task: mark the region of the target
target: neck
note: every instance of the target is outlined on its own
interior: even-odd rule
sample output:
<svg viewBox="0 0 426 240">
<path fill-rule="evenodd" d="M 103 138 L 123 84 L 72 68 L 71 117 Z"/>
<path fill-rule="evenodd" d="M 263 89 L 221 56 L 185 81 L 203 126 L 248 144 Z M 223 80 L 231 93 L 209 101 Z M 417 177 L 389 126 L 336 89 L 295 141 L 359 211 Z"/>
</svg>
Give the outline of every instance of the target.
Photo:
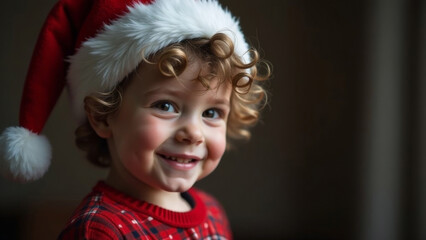
<svg viewBox="0 0 426 240">
<path fill-rule="evenodd" d="M 120 177 L 123 175 L 116 172 L 114 167 L 112 167 L 107 177 L 106 182 L 107 184 L 116 189 L 136 199 L 150 203 L 156 205 L 165 209 L 177 212 L 186 212 L 191 210 L 191 207 L 188 202 L 184 200 L 179 192 L 170 192 L 157 188 L 151 186 L 133 177 L 126 178 Z"/>
</svg>

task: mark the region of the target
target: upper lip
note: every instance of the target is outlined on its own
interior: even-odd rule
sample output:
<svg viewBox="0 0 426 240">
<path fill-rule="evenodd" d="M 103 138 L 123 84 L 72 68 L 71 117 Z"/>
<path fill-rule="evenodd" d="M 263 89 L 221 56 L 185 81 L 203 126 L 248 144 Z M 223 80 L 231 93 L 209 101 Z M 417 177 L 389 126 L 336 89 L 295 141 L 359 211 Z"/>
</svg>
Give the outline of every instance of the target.
<svg viewBox="0 0 426 240">
<path fill-rule="evenodd" d="M 166 156 L 171 157 L 177 158 L 188 159 L 196 160 L 198 161 L 202 159 L 202 158 L 195 155 L 189 154 L 181 154 L 171 153 L 161 152 L 157 152 L 157 154 Z"/>
</svg>

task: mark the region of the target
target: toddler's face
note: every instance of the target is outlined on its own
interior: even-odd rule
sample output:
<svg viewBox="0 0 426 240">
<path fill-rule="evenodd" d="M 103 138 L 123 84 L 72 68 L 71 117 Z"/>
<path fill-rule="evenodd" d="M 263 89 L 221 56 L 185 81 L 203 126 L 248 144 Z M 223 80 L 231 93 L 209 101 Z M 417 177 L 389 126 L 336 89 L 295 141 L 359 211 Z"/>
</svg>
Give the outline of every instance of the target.
<svg viewBox="0 0 426 240">
<path fill-rule="evenodd" d="M 226 144 L 226 132 L 227 120 L 230 109 L 231 87 L 229 83 L 223 84 L 216 88 L 218 79 L 213 79 L 210 83 L 211 89 L 207 91 L 197 79 L 199 73 L 208 70 L 202 67 L 202 61 L 194 61 L 188 65 L 185 71 L 177 79 L 164 77 L 160 74 L 156 65 L 144 64 L 135 75 L 125 90 L 119 111 L 107 121 L 111 133 L 108 143 L 113 162 L 112 167 L 117 169 L 118 176 L 124 183 L 134 179 L 151 187 L 168 191 L 186 191 L 198 180 L 206 176 L 216 168 L 225 150 Z"/>
</svg>

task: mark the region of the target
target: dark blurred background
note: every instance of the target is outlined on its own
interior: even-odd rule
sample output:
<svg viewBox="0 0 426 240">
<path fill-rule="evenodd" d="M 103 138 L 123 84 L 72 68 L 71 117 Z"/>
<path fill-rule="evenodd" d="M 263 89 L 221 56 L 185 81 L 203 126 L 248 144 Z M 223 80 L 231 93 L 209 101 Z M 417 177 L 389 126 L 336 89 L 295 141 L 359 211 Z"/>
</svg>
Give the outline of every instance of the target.
<svg viewBox="0 0 426 240">
<path fill-rule="evenodd" d="M 264 112 L 261 123 L 253 130 L 253 139 L 249 142 L 239 144 L 235 150 L 226 153 L 219 168 L 210 176 L 196 185 L 214 194 L 222 202 L 228 213 L 236 239 L 352 239 L 369 240 L 426 239 L 426 70 L 426 2 L 419 0 L 365 0 L 355 1 L 333 0 L 285 0 L 279 1 L 221 0 L 235 15 L 239 16 L 243 30 L 252 44 L 261 50 L 262 56 L 274 64 L 274 76 L 269 85 L 271 102 Z M 53 145 L 53 162 L 47 175 L 39 181 L 23 185 L 0 179 L 0 239 L 55 239 L 73 210 L 83 197 L 106 172 L 91 166 L 73 144 L 74 127 L 65 92 L 53 112 L 44 130 Z M 55 0 L 23 0 L 2 2 L 3 12 L 0 16 L 2 32 L 0 56 L 0 129 L 15 125 L 18 121 L 19 103 L 26 71 L 39 30 Z"/>
</svg>

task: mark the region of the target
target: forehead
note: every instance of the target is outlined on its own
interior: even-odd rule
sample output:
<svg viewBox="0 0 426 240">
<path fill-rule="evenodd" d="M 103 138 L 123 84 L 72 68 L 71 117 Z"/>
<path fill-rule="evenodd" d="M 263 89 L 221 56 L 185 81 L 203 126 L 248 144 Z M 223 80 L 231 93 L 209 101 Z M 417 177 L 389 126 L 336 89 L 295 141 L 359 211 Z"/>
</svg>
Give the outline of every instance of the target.
<svg viewBox="0 0 426 240">
<path fill-rule="evenodd" d="M 204 95 L 202 94 L 214 95 L 217 97 L 224 97 L 229 99 L 232 91 L 232 89 L 230 81 L 223 79 L 219 76 L 212 76 L 211 68 L 207 62 L 197 59 L 192 59 L 187 65 L 184 71 L 178 77 L 168 77 L 163 75 L 159 70 L 157 64 L 142 63 L 130 80 L 131 82 L 128 87 L 135 90 L 140 93 L 161 92 L 165 92 L 178 91 L 190 95 Z M 202 83 L 206 81 L 208 85 Z"/>
</svg>

